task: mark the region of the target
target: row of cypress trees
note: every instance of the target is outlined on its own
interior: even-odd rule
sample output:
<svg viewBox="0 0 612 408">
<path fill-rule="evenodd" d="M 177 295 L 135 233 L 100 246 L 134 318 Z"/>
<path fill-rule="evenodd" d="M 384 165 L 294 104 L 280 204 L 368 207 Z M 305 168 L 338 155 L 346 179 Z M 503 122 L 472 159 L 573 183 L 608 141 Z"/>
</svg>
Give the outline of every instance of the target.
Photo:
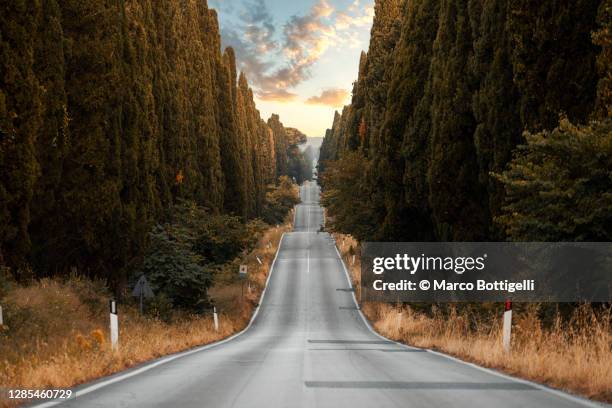
<svg viewBox="0 0 612 408">
<path fill-rule="evenodd" d="M 212 213 L 236 214 L 246 220 L 261 215 L 267 185 L 287 172 L 287 137 L 281 126 L 268 125 L 259 116 L 245 74 L 237 74 L 235 53 L 230 47 L 222 53 L 216 12 L 208 8 L 205 0 L 47 0 L 43 1 L 1 0 L 0 9 L 0 264 L 25 272 L 31 264 L 39 275 L 60 273 L 75 267 L 92 275 L 111 277 L 133 264 L 143 252 L 153 222 L 164 217 L 178 199 L 192 200 Z"/>
<path fill-rule="evenodd" d="M 609 132 L 610 108 L 610 65 L 612 1 L 608 0 L 547 1 L 511 0 L 376 0 L 369 50 L 361 56 L 351 104 L 335 115 L 332 128 L 327 131 L 321 151 L 320 170 L 323 174 L 324 201 L 337 227 L 361 239 L 399 241 L 521 239 L 567 239 L 572 237 L 571 227 L 563 234 L 512 234 L 517 231 L 538 231 L 538 220 L 526 213 L 523 227 L 514 226 L 518 209 L 529 212 L 541 205 L 541 189 L 566 188 L 553 193 L 563 196 L 571 193 L 566 185 L 553 186 L 545 174 L 514 173 L 501 175 L 508 167 L 518 146 L 548 140 L 545 133 L 554 130 L 560 119 L 575 124 L 596 135 L 601 159 L 590 164 L 602 171 L 612 163 Z M 611 181 L 584 184 L 590 189 L 584 197 L 609 197 L 597 202 L 606 214 L 591 223 L 612 221 Z M 584 162 L 581 155 L 593 148 L 572 148 L 548 147 L 547 155 L 559 155 L 558 166 L 565 161 L 560 157 L 572 150 L 576 156 L 573 163 Z M 592 177 L 593 169 L 558 171 L 567 177 Z M 537 178 L 530 192 L 517 192 L 524 181 L 512 177 Z M 577 128 L 569 132 L 560 130 L 566 145 L 575 143 Z M 571 205 L 556 219 L 571 218 Z M 580 236 L 584 239 L 601 239 L 606 237 L 598 234 Z M 534 160 L 549 160 L 544 153 L 531 156 Z M 530 166 L 524 155 L 516 166 Z M 545 212 L 557 210 L 551 201 Z M 528 200 L 520 205 L 511 200 Z M 541 138 L 528 137 L 541 132 Z"/>
</svg>

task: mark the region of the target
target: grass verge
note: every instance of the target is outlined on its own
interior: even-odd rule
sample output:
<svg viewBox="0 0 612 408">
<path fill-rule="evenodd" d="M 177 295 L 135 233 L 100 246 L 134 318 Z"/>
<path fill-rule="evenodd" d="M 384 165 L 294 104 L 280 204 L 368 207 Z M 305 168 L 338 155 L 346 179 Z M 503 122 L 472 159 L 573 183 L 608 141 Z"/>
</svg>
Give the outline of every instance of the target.
<svg viewBox="0 0 612 408">
<path fill-rule="evenodd" d="M 249 272 L 248 282 L 236 281 L 237 266 L 229 265 L 209 291 L 219 313 L 219 330 L 215 332 L 212 313 L 198 315 L 176 312 L 164 318 L 141 316 L 135 303 L 119 306 L 119 349 L 115 352 L 110 351 L 108 305 L 110 294 L 104 282 L 74 276 L 66 280 L 45 279 L 12 288 L 2 302 L 6 324 L 0 327 L 0 387 L 16 389 L 48 389 L 67 388 L 99 378 L 156 358 L 220 340 L 238 332 L 246 327 L 260 298 L 274 257 L 283 233 L 292 229 L 288 222 L 277 228 L 271 228 L 264 233 L 253 251 L 245 257 Z M 17 405 L 17 401 L 0 400 L 0 406 L 7 407 Z"/>
<path fill-rule="evenodd" d="M 514 312 L 512 346 L 511 353 L 506 353 L 502 346 L 501 333 L 503 306 L 495 304 L 473 306 L 467 305 L 442 305 L 438 308 L 430 306 L 427 310 L 406 304 L 394 305 L 385 303 L 361 302 L 362 311 L 377 332 L 390 339 L 414 346 L 438 350 L 468 361 L 599 401 L 612 402 L 612 311 L 611 307 L 594 309 L 590 304 L 576 307 L 569 316 L 558 313 L 546 322 L 542 320 L 539 310 L 542 305 L 532 304 L 523 304 Z M 336 241 L 349 271 L 356 291 L 356 297 L 360 301 L 360 263 L 358 242 L 346 235 L 335 234 Z"/>
</svg>

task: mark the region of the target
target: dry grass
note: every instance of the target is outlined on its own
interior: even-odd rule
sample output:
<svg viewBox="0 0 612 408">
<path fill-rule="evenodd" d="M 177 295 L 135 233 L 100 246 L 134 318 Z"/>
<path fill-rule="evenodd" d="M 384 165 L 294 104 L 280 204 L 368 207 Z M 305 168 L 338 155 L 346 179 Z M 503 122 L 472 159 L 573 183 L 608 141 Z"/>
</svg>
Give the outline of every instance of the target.
<svg viewBox="0 0 612 408">
<path fill-rule="evenodd" d="M 140 316 L 134 306 L 121 305 L 119 309 L 119 351 L 110 351 L 108 328 L 108 291 L 103 283 L 75 277 L 63 282 L 46 278 L 25 287 L 14 287 L 2 301 L 7 326 L 0 327 L 0 387 L 25 389 L 66 388 L 110 374 L 149 360 L 220 340 L 242 330 L 247 324 L 260 297 L 282 233 L 290 229 L 288 222 L 279 228 L 272 228 L 264 233 L 257 246 L 247 257 L 250 284 L 246 281 L 243 297 L 241 291 L 242 283 L 227 277 L 208 292 L 218 306 L 220 327 L 218 333 L 214 329 L 212 314 L 196 315 L 175 312 L 170 322 Z M 10 406 L 9 402 L 0 400 L 0 406 Z M 261 266 L 255 257 L 261 260 Z"/>
<path fill-rule="evenodd" d="M 524 305 L 514 313 L 512 348 L 511 354 L 504 352 L 501 342 L 501 327 L 502 321 L 501 306 L 494 309 L 498 313 L 476 313 L 468 308 L 450 307 L 443 311 L 434 307 L 427 312 L 418 312 L 407 305 L 394 305 L 379 303 L 366 303 L 361 306 L 364 313 L 378 332 L 391 339 L 419 347 L 436 349 L 480 365 L 498 369 L 511 374 L 601 401 L 612 402 L 612 309 L 594 310 L 589 304 L 577 308 L 569 318 L 556 317 L 551 324 L 544 325 L 538 314 L 539 305 Z M 339 234 L 336 238 L 352 277 L 359 297 L 360 269 L 358 250 L 354 266 L 349 251 L 350 245 L 357 249 L 357 242 L 348 237 Z"/>
</svg>

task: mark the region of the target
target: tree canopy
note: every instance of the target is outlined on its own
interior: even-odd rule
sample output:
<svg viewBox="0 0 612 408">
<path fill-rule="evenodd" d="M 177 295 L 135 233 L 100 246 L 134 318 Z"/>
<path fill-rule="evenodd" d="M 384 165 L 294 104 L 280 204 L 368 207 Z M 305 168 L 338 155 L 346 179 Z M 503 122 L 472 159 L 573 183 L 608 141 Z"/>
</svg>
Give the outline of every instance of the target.
<svg viewBox="0 0 612 408">
<path fill-rule="evenodd" d="M 351 104 L 336 114 L 322 144 L 319 168 L 332 225 L 361 239 L 399 241 L 459 240 L 463 241 L 527 239 L 527 225 L 540 216 L 542 224 L 567 219 L 566 233 L 534 229 L 528 239 L 601 239 L 601 226 L 610 224 L 612 210 L 604 193 L 611 187 L 600 180 L 609 175 L 610 113 L 610 18 L 612 7 L 610 0 L 581 0 L 573 3 L 512 0 L 472 0 L 461 2 L 450 0 L 377 0 L 368 52 L 361 53 Z M 545 203 L 556 193 L 565 198 L 554 208 Z M 593 213 L 571 215 L 571 209 L 584 205 Z M 518 186 L 528 180 L 530 188 L 522 191 Z M 515 210 L 520 213 L 521 221 L 512 217 Z M 338 184 L 345 183 L 361 192 Z M 348 173 L 339 176 L 339 168 Z"/>
<path fill-rule="evenodd" d="M 143 256 L 150 239 L 151 227 L 166 218 L 179 200 L 191 200 L 212 214 L 229 214 L 243 222 L 263 215 L 268 187 L 288 172 L 288 136 L 277 117 L 268 125 L 259 115 L 246 76 L 237 72 L 235 53 L 230 47 L 222 51 L 216 12 L 203 1 L 105 0 L 32 1 L 2 1 L 0 34 L 0 263 L 25 273 L 31 264 L 38 275 L 61 273 L 73 267 L 93 275 L 125 281 L 127 268 Z"/>
</svg>

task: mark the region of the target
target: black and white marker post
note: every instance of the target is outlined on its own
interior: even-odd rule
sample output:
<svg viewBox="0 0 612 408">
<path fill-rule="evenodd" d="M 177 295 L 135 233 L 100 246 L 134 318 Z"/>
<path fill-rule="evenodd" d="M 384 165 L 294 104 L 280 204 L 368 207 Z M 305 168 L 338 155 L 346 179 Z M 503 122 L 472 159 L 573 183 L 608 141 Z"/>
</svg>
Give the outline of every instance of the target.
<svg viewBox="0 0 612 408">
<path fill-rule="evenodd" d="M 216 307 L 213 307 L 213 316 L 215 332 L 216 330 L 218 333 L 219 328 L 218 315 L 216 309 Z"/>
<path fill-rule="evenodd" d="M 3 326 L 3 315 L 2 306 L 0 306 L 0 326 Z"/>
<path fill-rule="evenodd" d="M 506 300 L 505 305 L 505 310 L 503 320 L 503 336 L 502 340 L 504 349 L 506 352 L 510 352 L 511 338 L 512 313 L 512 303 L 510 300 Z"/>
<path fill-rule="evenodd" d="M 118 339 L 119 333 L 118 328 L 118 324 L 117 305 L 115 300 L 110 300 L 109 304 L 110 308 L 110 338 L 112 350 L 115 351 L 118 349 Z"/>
<path fill-rule="evenodd" d="M 244 296 L 244 282 L 247 278 L 247 265 L 243 264 L 244 265 L 240 265 L 239 270 L 239 277 L 242 283 L 241 286 L 241 298 L 245 297 Z"/>
</svg>

